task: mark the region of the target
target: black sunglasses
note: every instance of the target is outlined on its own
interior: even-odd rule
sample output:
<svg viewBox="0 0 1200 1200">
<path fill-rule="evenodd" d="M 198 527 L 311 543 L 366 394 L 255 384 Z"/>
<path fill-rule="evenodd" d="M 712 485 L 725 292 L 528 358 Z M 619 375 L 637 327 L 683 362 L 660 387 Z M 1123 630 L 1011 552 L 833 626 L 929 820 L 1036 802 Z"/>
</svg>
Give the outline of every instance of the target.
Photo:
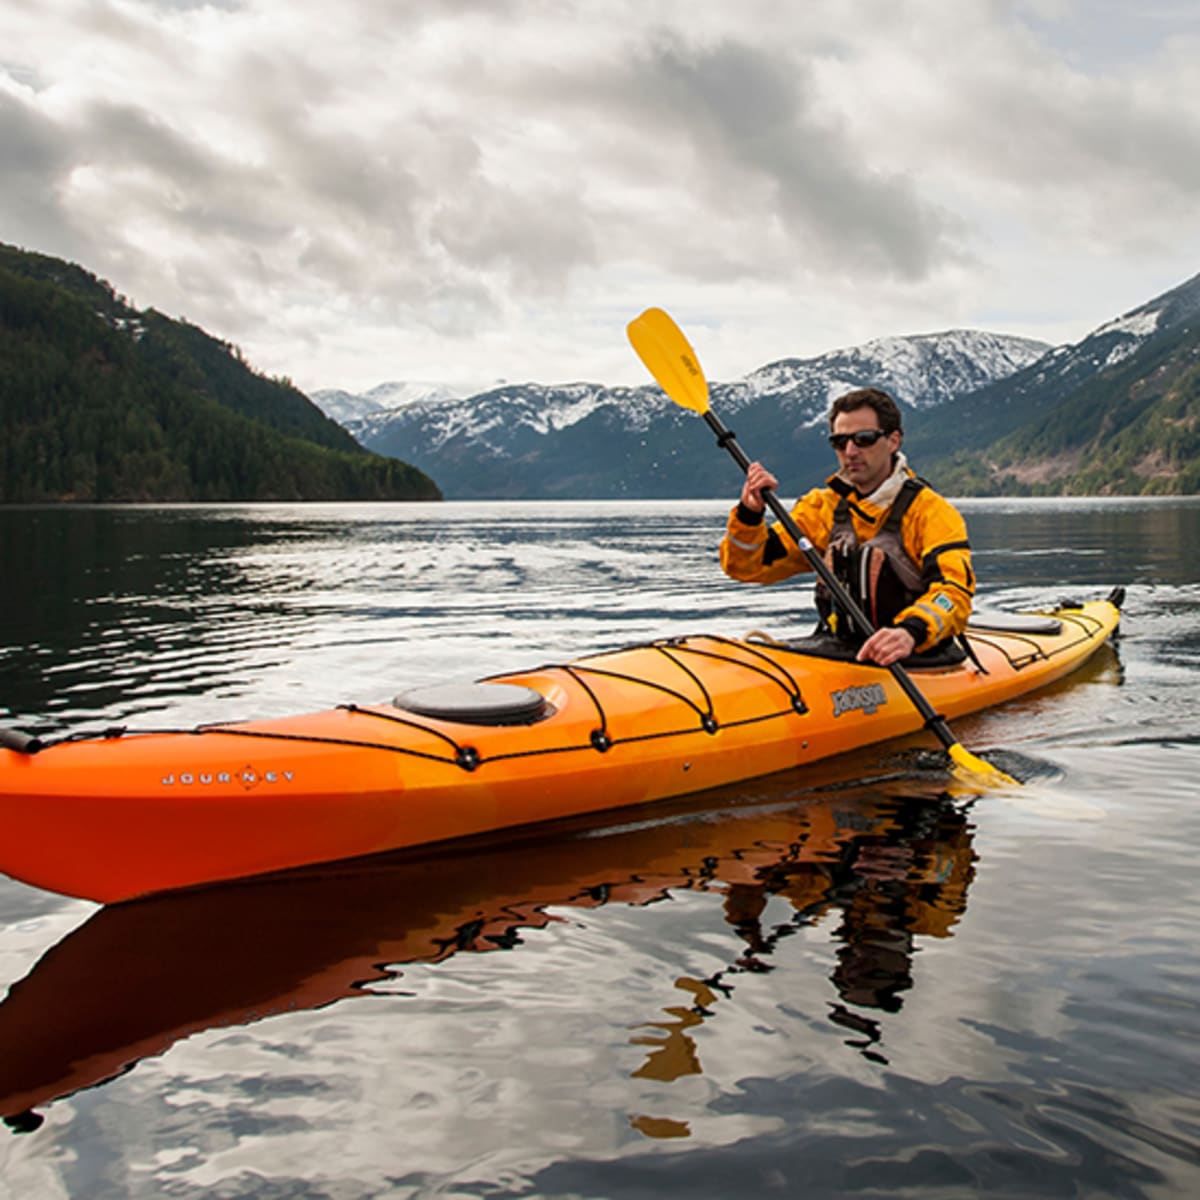
<svg viewBox="0 0 1200 1200">
<path fill-rule="evenodd" d="M 870 448 L 880 439 L 889 435 L 879 429 L 873 429 L 847 433 L 833 434 L 829 436 L 829 443 L 836 451 L 840 452 L 844 450 L 848 442 L 852 441 L 859 448 Z"/>
</svg>

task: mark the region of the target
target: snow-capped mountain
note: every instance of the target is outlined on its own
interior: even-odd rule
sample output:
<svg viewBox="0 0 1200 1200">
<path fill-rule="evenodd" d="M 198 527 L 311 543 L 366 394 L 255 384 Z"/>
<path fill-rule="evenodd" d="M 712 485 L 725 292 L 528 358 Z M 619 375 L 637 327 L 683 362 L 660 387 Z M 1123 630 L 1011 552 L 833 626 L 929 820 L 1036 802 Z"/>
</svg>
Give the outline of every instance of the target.
<svg viewBox="0 0 1200 1200">
<path fill-rule="evenodd" d="M 325 389 L 314 392 L 310 397 L 327 416 L 349 429 L 354 423 L 394 411 L 414 402 L 464 399 L 485 390 L 485 385 L 459 385 L 407 381 L 403 382 L 384 382 L 363 393 L 353 393 L 338 389 Z"/>
<path fill-rule="evenodd" d="M 432 475 L 448 498 L 529 497 L 711 496 L 728 493 L 735 482 L 695 418 L 666 399 L 655 384 L 632 388 L 586 383 L 558 385 L 528 384 L 500 386 L 468 397 L 428 394 L 391 407 L 343 393 L 319 393 L 312 398 L 369 449 L 401 458 Z M 926 410 L 1008 375 L 1041 357 L 1049 347 L 1037 341 L 985 332 L 956 330 L 938 334 L 885 338 L 810 359 L 785 359 L 766 365 L 740 381 L 710 385 L 713 407 L 728 420 L 735 419 L 742 444 L 752 456 L 775 452 L 781 477 L 795 471 L 799 481 L 809 482 L 830 464 L 823 425 L 831 398 L 852 387 L 874 385 L 887 389 L 906 410 Z"/>
<path fill-rule="evenodd" d="M 951 330 L 943 333 L 874 339 L 860 346 L 832 351 L 812 359 L 784 359 L 756 370 L 743 381 L 747 401 L 766 396 L 784 398 L 819 407 L 822 418 L 834 397 L 867 381 L 885 389 L 904 406 L 919 410 L 934 407 L 1009 375 L 1042 357 L 1050 347 L 1041 341 L 971 330 Z"/>
<path fill-rule="evenodd" d="M 928 420 L 921 414 L 913 423 L 908 445 L 924 457 L 945 455 L 960 450 L 979 450 L 1029 424 L 1038 424 L 1080 389 L 1092 389 L 1127 362 L 1200 322 L 1200 274 L 1179 286 L 1096 328 L 1077 343 L 1057 347 L 1031 364 L 965 395 L 946 412 Z"/>
<path fill-rule="evenodd" d="M 1021 375 L 1019 383 L 1032 385 L 1069 382 L 1117 365 L 1134 354 L 1152 337 L 1200 315 L 1200 275 L 1145 304 L 1101 325 L 1076 344 L 1055 348 L 1034 370 Z"/>
</svg>

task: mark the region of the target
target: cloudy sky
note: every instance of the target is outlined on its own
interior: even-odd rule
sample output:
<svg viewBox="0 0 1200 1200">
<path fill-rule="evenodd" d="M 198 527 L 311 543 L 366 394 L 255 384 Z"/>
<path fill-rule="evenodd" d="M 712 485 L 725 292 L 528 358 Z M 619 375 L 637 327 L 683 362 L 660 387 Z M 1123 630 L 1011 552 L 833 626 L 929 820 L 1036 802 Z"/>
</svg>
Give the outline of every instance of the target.
<svg viewBox="0 0 1200 1200">
<path fill-rule="evenodd" d="M 1066 343 L 1200 271 L 1200 5 L 1188 0 L 496 0 L 0 0 L 0 240 L 78 261 L 135 303 L 187 319 L 240 346 L 254 366 L 304 387 L 363 390 L 384 380 L 646 382 L 624 338 L 624 323 L 651 303 L 668 308 L 690 334 L 710 377 L 731 380 L 775 358 L 809 355 L 886 335 L 972 326 Z"/>
</svg>

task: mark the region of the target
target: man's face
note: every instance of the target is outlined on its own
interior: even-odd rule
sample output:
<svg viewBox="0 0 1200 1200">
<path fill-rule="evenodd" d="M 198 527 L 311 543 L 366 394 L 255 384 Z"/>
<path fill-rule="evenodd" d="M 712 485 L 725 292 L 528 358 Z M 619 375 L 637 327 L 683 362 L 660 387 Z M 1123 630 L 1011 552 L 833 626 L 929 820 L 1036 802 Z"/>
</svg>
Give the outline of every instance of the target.
<svg viewBox="0 0 1200 1200">
<path fill-rule="evenodd" d="M 847 441 L 841 449 L 836 449 L 841 473 L 855 488 L 859 494 L 864 496 L 874 491 L 892 471 L 892 457 L 901 444 L 901 433 L 894 432 L 876 440 L 871 446 L 857 446 L 852 439 Z M 833 435 L 846 435 L 879 429 L 879 420 L 873 409 L 865 406 L 851 412 L 838 413 L 832 428 Z"/>
</svg>

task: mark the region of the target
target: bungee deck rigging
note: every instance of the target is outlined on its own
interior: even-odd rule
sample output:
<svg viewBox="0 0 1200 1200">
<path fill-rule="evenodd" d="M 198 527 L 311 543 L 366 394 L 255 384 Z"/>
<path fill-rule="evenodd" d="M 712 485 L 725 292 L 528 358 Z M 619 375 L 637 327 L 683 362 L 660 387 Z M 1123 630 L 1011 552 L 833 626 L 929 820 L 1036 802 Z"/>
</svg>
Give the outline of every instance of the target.
<svg viewBox="0 0 1200 1200">
<path fill-rule="evenodd" d="M 667 638 L 628 646 L 624 650 L 651 650 L 673 663 L 695 687 L 703 703 L 666 684 L 637 675 L 587 665 L 587 657 L 605 657 L 605 651 L 567 663 L 542 665 L 538 672 L 561 672 L 575 682 L 594 706 L 598 723 L 586 742 L 489 754 L 485 760 L 473 747 L 434 724 L 404 715 L 400 699 L 388 710 L 351 703 L 339 704 L 338 710 L 410 728 L 445 743 L 452 753 L 442 756 L 392 742 L 245 728 L 228 722 L 209 722 L 191 727 L 169 727 L 138 730 L 120 725 L 91 733 L 81 731 L 53 739 L 32 739 L 32 745 L 16 740 L 10 748 L 32 754 L 68 742 L 166 735 L 200 736 L 210 734 L 311 743 L 389 752 L 456 766 L 474 772 L 483 762 L 591 750 L 605 753 L 619 742 L 610 735 L 608 714 L 595 689 L 586 682 L 589 675 L 654 690 L 672 698 L 696 714 L 699 723 L 642 735 L 627 735 L 618 740 L 624 743 L 679 736 L 700 731 L 714 735 L 723 724 L 743 725 L 808 711 L 795 676 L 751 645 L 714 635 L 702 635 L 704 640 L 744 650 L 762 661 L 755 662 L 694 647 L 686 637 Z M 744 668 L 778 684 L 788 698 L 788 707 L 744 718 L 721 722 L 702 677 L 686 665 L 672 650 Z M 440 715 L 443 723 L 497 726 L 535 723 L 531 721 L 479 720 L 449 707 Z M 481 689 L 501 684 L 502 676 L 496 676 L 473 685 Z"/>
<path fill-rule="evenodd" d="M 663 655 L 684 673 L 704 699 L 703 707 L 683 693 L 664 684 L 629 673 L 587 666 L 588 659 L 609 656 L 613 651 L 601 652 L 566 663 L 543 664 L 538 672 L 562 671 L 577 683 L 594 705 L 599 724 L 585 744 L 547 747 L 507 754 L 491 754 L 487 761 L 531 755 L 569 752 L 591 748 L 603 752 L 616 744 L 609 735 L 605 708 L 585 679 L 589 674 L 657 690 L 674 698 L 697 714 L 701 730 L 713 734 L 721 726 L 703 679 L 672 654 L 672 650 L 744 667 L 780 684 L 788 698 L 790 707 L 733 722 L 745 724 L 808 712 L 798 680 L 780 663 L 755 649 L 754 643 L 713 635 L 700 635 L 704 640 L 745 651 L 760 660 L 756 663 L 693 646 L 696 636 L 671 637 L 625 646 L 622 650 L 651 650 Z M 117 725 L 97 731 L 78 731 L 50 739 L 33 737 L 10 730 L 0 730 L 6 739 L 0 745 L 29 754 L 66 742 L 166 734 L 202 735 L 208 733 L 302 741 L 407 754 L 474 770 L 485 760 L 471 756 L 470 747 L 431 724 L 389 711 L 347 702 L 336 707 L 341 710 L 404 725 L 444 741 L 454 751 L 450 757 L 433 755 L 389 742 L 243 729 L 230 722 L 209 722 L 191 727 L 168 727 L 139 730 Z M 1021 630 L 1021 624 L 1012 619 L 1026 614 L 981 614 L 969 625 L 970 641 L 995 649 L 1015 672 L 1050 656 L 1042 641 Z M 1054 617 L 1039 622 L 1043 633 L 1056 633 L 1063 622 L 1075 624 L 1086 639 L 1093 638 L 1103 623 L 1075 602 L 1065 601 Z M 544 718 L 545 712 L 530 720 L 480 719 L 446 707 L 441 720 L 467 724 L 527 724 Z M 806 656 L 815 653 L 811 645 L 774 640 L 767 643 L 774 649 Z M 694 732 L 693 726 L 646 735 L 625 737 L 621 741 L 636 741 Z M 507 677 L 501 674 L 478 681 L 477 687 L 499 682 Z M 1054 647 L 1054 654 L 1070 653 L 1076 642 Z M 1024 654 L 1012 653 L 1013 641 L 1027 648 Z M 1035 618 L 1026 622 L 1031 628 L 1040 626 Z M 394 708 L 405 709 L 399 697 Z"/>
</svg>

